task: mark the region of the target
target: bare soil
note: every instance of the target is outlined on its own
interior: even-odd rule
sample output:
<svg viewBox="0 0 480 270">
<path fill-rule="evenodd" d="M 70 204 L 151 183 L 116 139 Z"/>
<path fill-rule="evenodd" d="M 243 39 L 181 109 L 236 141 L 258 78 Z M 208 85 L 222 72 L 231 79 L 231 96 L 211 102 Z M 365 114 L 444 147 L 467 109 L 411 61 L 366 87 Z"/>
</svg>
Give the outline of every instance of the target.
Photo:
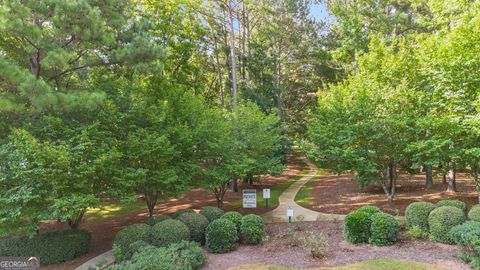
<svg viewBox="0 0 480 270">
<path fill-rule="evenodd" d="M 87 220 L 83 221 L 80 227 L 91 232 L 92 236 L 92 243 L 89 253 L 64 263 L 51 265 L 47 266 L 41 269 L 73 269 L 92 258 L 97 256 L 111 249 L 116 234 L 119 230 L 128 225 L 138 223 L 143 223 L 148 217 L 148 213 L 146 209 L 145 210 L 111 218 L 91 221 Z M 224 208 L 225 211 L 235 210 L 245 214 L 262 214 L 271 210 L 260 207 L 253 209 L 234 208 L 228 204 L 242 198 L 242 190 L 252 188 L 259 189 L 268 188 L 286 181 L 300 173 L 305 165 L 298 161 L 298 155 L 292 155 L 288 157 L 288 166 L 280 175 L 262 177 L 262 182 L 251 185 L 239 181 L 239 192 L 235 192 L 227 191 L 224 199 L 225 203 Z M 216 200 L 213 193 L 200 189 L 194 189 L 184 194 L 180 197 L 176 198 L 157 204 L 155 208 L 155 215 L 173 213 L 181 209 L 189 208 L 198 209 L 206 205 L 216 206 Z M 68 229 L 67 225 L 53 221 L 43 223 L 41 228 L 41 232 Z"/>
<path fill-rule="evenodd" d="M 434 203 L 444 199 L 458 199 L 466 203 L 470 207 L 478 203 L 477 195 L 474 183 L 467 175 L 460 173 L 457 176 L 457 193 L 446 192 L 447 185 L 443 184 L 441 179 L 434 179 L 434 186 L 430 189 L 425 188 L 425 175 L 400 175 L 396 187 L 396 193 L 394 199 L 393 205 L 389 206 L 386 201 L 386 196 L 382 188 L 377 185 L 370 185 L 363 189 L 353 179 L 353 175 L 333 175 L 321 176 L 311 180 L 306 185 L 311 188 L 311 194 L 313 197 L 313 204 L 303 206 L 317 212 L 340 214 L 347 214 L 351 211 L 365 205 L 374 205 L 379 207 L 384 211 L 393 214 L 403 215 L 407 206 L 411 203 L 417 201 L 426 201 Z"/>
<path fill-rule="evenodd" d="M 201 270 L 219 270 L 246 264 L 263 263 L 287 267 L 293 267 L 302 269 L 306 268 L 329 267 L 343 265 L 370 259 L 400 259 L 427 263 L 441 269 L 456 270 L 471 269 L 454 256 L 457 252 L 457 247 L 424 240 L 412 240 L 401 234 L 399 240 L 395 245 L 386 247 L 378 247 L 365 244 L 359 245 L 353 245 L 343 240 L 343 222 L 315 221 L 317 222 L 303 222 L 295 224 L 300 232 L 313 231 L 317 233 L 322 233 L 328 237 L 328 251 L 324 259 L 314 259 L 310 256 L 309 251 L 301 247 L 291 247 L 268 241 L 262 246 L 255 246 L 241 245 L 233 252 L 226 254 L 215 254 L 207 253 L 209 259 Z M 289 225 L 285 223 L 268 224 L 268 234 L 271 239 L 285 231 Z"/>
</svg>

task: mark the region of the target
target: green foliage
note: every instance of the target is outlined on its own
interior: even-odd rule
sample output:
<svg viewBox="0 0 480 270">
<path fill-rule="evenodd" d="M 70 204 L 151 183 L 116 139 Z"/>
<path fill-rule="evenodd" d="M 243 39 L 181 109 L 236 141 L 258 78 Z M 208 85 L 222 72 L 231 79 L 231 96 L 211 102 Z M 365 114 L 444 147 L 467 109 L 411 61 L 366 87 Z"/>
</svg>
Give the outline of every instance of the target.
<svg viewBox="0 0 480 270">
<path fill-rule="evenodd" d="M 405 211 L 405 217 L 408 229 L 415 227 L 421 230 L 425 233 L 429 233 L 428 218 L 430 212 L 436 207 L 432 203 L 426 202 L 414 202 L 409 204 Z"/>
<path fill-rule="evenodd" d="M 245 243 L 257 245 L 262 243 L 265 238 L 266 234 L 265 229 L 265 225 L 264 221 L 260 216 L 252 214 L 244 216 L 241 220 L 240 232 L 243 240 Z"/>
<path fill-rule="evenodd" d="M 370 216 L 376 213 L 381 213 L 381 209 L 375 206 L 371 206 L 367 205 L 368 206 L 363 206 L 357 209 L 356 211 L 358 212 L 362 212 L 366 213 Z"/>
<path fill-rule="evenodd" d="M 371 222 L 370 219 L 370 215 L 365 212 L 354 211 L 345 216 L 344 223 L 344 236 L 345 240 L 355 244 L 363 243 L 367 243 L 370 236 L 370 226 Z"/>
<path fill-rule="evenodd" d="M 229 211 L 225 213 L 221 216 L 221 218 L 230 220 L 231 221 L 236 225 L 238 231 L 240 228 L 242 221 L 243 216 L 239 212 L 233 211 Z"/>
<path fill-rule="evenodd" d="M 115 237 L 113 245 L 114 254 L 116 261 L 121 261 L 130 259 L 133 254 L 135 248 L 132 249 L 131 245 L 138 241 L 143 241 L 149 244 L 152 236 L 152 229 L 150 225 L 144 224 L 133 224 L 126 227 L 119 231 Z"/>
<path fill-rule="evenodd" d="M 224 213 L 225 212 L 221 209 L 217 207 L 207 206 L 203 207 L 202 207 L 200 211 L 200 214 L 204 216 L 208 219 L 209 222 L 211 222 L 217 219 L 221 218 L 221 217 Z"/>
<path fill-rule="evenodd" d="M 204 216 L 200 214 L 194 213 L 182 213 L 177 219 L 184 223 L 188 228 L 190 233 L 190 240 L 195 241 L 200 243 L 204 243 L 205 241 L 205 232 L 207 227 L 209 223 L 208 219 Z"/>
<path fill-rule="evenodd" d="M 132 255 L 146 247 L 152 246 L 150 244 L 142 240 L 139 240 L 134 242 L 129 245 L 129 250 Z"/>
<path fill-rule="evenodd" d="M 438 207 L 445 206 L 451 206 L 456 207 L 463 211 L 465 214 L 466 215 L 468 211 L 467 204 L 459 200 L 442 200 L 436 203 L 437 208 Z"/>
<path fill-rule="evenodd" d="M 182 241 L 188 241 L 190 238 L 190 232 L 188 227 L 182 222 L 178 220 L 172 219 L 168 219 L 156 224 L 152 228 L 152 233 L 150 241 L 151 244 L 158 247 L 166 247 L 174 243 L 178 243 Z"/>
<path fill-rule="evenodd" d="M 478 269 L 480 268 L 480 222 L 474 221 L 468 221 L 464 223 L 456 226 L 451 229 L 449 233 L 449 237 L 454 243 L 460 247 L 461 251 L 461 258 L 475 268 Z"/>
<path fill-rule="evenodd" d="M 465 217 L 463 211 L 457 207 L 449 206 L 443 206 L 435 209 L 429 214 L 428 220 L 430 231 L 430 236 L 432 240 L 444 243 L 452 243 L 453 241 L 448 234 L 450 230 L 457 225 L 461 224 L 465 221 Z"/>
<path fill-rule="evenodd" d="M 380 246 L 389 245 L 393 245 L 397 239 L 397 235 L 399 231 L 399 222 L 392 216 L 388 214 L 384 213 L 376 213 L 371 215 L 371 222 L 369 243 Z"/>
<path fill-rule="evenodd" d="M 171 215 L 171 218 L 175 219 L 179 217 L 181 215 L 185 213 L 196 213 L 195 210 L 191 209 L 192 208 L 188 208 L 186 209 L 182 209 L 175 212 L 169 215 L 170 217 Z"/>
<path fill-rule="evenodd" d="M 428 237 L 428 232 L 426 232 L 418 225 L 413 225 L 407 229 L 407 235 L 412 238 L 417 239 L 429 238 Z"/>
<path fill-rule="evenodd" d="M 470 210 L 468 213 L 468 218 L 473 221 L 477 221 L 480 222 L 480 205 L 474 205 Z"/>
<path fill-rule="evenodd" d="M 234 250 L 236 246 L 239 239 L 238 238 L 237 230 L 235 225 L 232 221 L 225 219 L 216 219 L 209 224 L 207 228 L 206 235 L 206 245 L 208 250 L 213 253 L 226 253 Z"/>
<path fill-rule="evenodd" d="M 150 217 L 144 222 L 147 224 L 151 226 L 155 226 L 154 225 L 161 222 L 165 220 L 171 219 L 172 218 L 168 215 L 160 215 L 156 216 Z"/>
<path fill-rule="evenodd" d="M 42 265 L 46 265 L 68 261 L 76 257 L 84 254 L 88 252 L 90 248 L 91 236 L 89 232 L 84 230 L 64 230 L 66 231 L 50 232 L 38 235 L 31 238 L 27 236 L 14 238 L 7 238 L 0 240 L 0 254 L 3 256 L 12 256 L 16 257 L 35 256 L 39 258 Z"/>
<path fill-rule="evenodd" d="M 115 265 L 109 268 L 111 270 L 134 270 L 139 269 L 152 270 L 156 269 L 169 270 L 195 270 L 200 268 L 205 263 L 206 259 L 205 253 L 198 243 L 185 241 L 173 244 L 168 247 L 156 248 L 158 247 L 144 247 L 134 254 L 130 261 Z"/>
</svg>

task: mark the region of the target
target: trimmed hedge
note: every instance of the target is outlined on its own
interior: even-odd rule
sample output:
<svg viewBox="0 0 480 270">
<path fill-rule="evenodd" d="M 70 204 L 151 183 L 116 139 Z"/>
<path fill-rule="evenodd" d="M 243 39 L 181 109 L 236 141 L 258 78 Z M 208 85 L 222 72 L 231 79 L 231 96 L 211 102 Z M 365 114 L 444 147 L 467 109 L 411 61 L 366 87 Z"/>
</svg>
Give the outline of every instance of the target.
<svg viewBox="0 0 480 270">
<path fill-rule="evenodd" d="M 173 244 L 168 247 L 156 248 L 158 247 L 147 247 L 140 250 L 132 256 L 132 260 L 121 264 L 115 265 L 109 268 L 111 270 L 136 270 L 140 269 L 151 270 L 157 269 L 168 270 L 195 270 L 200 268 L 205 263 L 206 259 L 205 253 L 198 243 L 185 241 Z"/>
<path fill-rule="evenodd" d="M 480 223 L 480 205 L 474 205 L 470 210 L 468 213 L 468 217 L 469 219 L 475 221 L 479 221 Z"/>
<path fill-rule="evenodd" d="M 240 228 L 243 216 L 239 212 L 233 211 L 229 211 L 222 215 L 221 218 L 227 219 L 231 221 L 236 225 L 238 231 Z"/>
<path fill-rule="evenodd" d="M 377 213 L 381 213 L 381 209 L 375 206 L 371 206 L 367 205 L 368 206 L 363 206 L 357 209 L 356 211 L 358 212 L 362 212 L 366 213 L 370 215 Z"/>
<path fill-rule="evenodd" d="M 217 207 L 209 206 L 204 206 L 206 207 L 202 207 L 200 211 L 200 214 L 204 215 L 209 221 L 210 222 L 220 218 L 224 213 L 225 212 L 221 209 Z"/>
<path fill-rule="evenodd" d="M 182 222 L 178 220 L 172 219 L 168 219 L 156 224 L 152 228 L 152 234 L 150 242 L 155 246 L 160 247 L 166 247 L 174 243 L 178 243 L 182 241 L 188 241 L 190 238 L 190 232 L 188 227 Z"/>
<path fill-rule="evenodd" d="M 196 213 L 193 209 L 189 208 L 185 209 L 182 209 L 176 212 L 169 215 L 172 219 L 174 219 L 178 218 L 181 214 L 188 213 Z"/>
<path fill-rule="evenodd" d="M 422 232 L 427 233 L 429 232 L 428 217 L 431 211 L 435 209 L 435 205 L 429 202 L 415 202 L 408 205 L 405 212 L 405 216 L 408 228 L 410 229 L 414 227 L 421 229 Z"/>
<path fill-rule="evenodd" d="M 91 236 L 89 232 L 85 230 L 66 230 L 64 231 L 60 231 L 50 232 L 35 236 L 31 238 L 27 236 L 22 237 L 8 238 L 0 240 L 0 256 L 7 256 L 22 257 L 27 256 L 35 256 L 39 258 L 42 265 L 46 265 L 68 261 L 89 251 L 91 242 Z"/>
<path fill-rule="evenodd" d="M 265 224 L 263 220 L 259 215 L 250 214 L 243 217 L 241 221 L 240 232 L 243 239 L 245 243 L 252 244 L 256 245 L 262 243 L 266 235 L 265 230 Z"/>
<path fill-rule="evenodd" d="M 207 228 L 206 235 L 206 245 L 208 250 L 213 253 L 225 253 L 231 251 L 235 249 L 238 238 L 237 230 L 235 224 L 231 221 L 227 219 L 217 219 L 212 221 Z"/>
<path fill-rule="evenodd" d="M 113 250 L 116 261 L 121 261 L 130 259 L 133 254 L 130 245 L 135 242 L 139 241 L 143 241 L 149 243 L 150 239 L 152 235 L 152 227 L 147 224 L 133 224 L 128 226 L 127 226 L 118 232 L 115 238 L 113 245 Z"/>
<path fill-rule="evenodd" d="M 344 222 L 344 239 L 354 244 L 363 243 L 367 243 L 370 236 L 370 218 L 369 214 L 363 211 L 354 211 L 345 216 Z"/>
<path fill-rule="evenodd" d="M 205 232 L 207 227 L 209 223 L 208 219 L 204 216 L 196 213 L 184 213 L 177 218 L 177 219 L 182 222 L 188 227 L 190 234 L 190 240 L 195 241 L 200 243 L 204 243 L 205 241 Z"/>
<path fill-rule="evenodd" d="M 456 244 L 460 247 L 461 253 L 461 257 L 464 261 L 477 269 L 480 269 L 480 222 L 474 221 L 468 221 L 464 223 L 456 226 L 451 229 L 449 233 L 449 238 Z"/>
<path fill-rule="evenodd" d="M 450 239 L 448 232 L 455 226 L 460 224 L 464 222 L 465 220 L 464 212 L 460 209 L 456 207 L 450 206 L 442 206 L 433 210 L 429 215 L 428 220 L 430 231 L 430 236 L 432 240 L 444 243 L 452 243 L 452 239 Z"/>
<path fill-rule="evenodd" d="M 371 215 L 371 221 L 370 234 L 369 243 L 380 246 L 388 245 L 392 245 L 396 242 L 399 229 L 399 224 L 397 220 L 391 215 L 384 213 L 376 213 Z"/>
<path fill-rule="evenodd" d="M 442 200 L 436 203 L 437 208 L 438 207 L 447 206 L 451 206 L 456 207 L 463 211 L 464 215 L 467 215 L 468 210 L 467 205 L 463 202 L 459 200 Z"/>
<path fill-rule="evenodd" d="M 144 222 L 147 224 L 151 226 L 157 225 L 156 224 L 168 219 L 171 219 L 171 217 L 167 215 L 161 215 L 157 216 L 150 217 Z"/>
</svg>

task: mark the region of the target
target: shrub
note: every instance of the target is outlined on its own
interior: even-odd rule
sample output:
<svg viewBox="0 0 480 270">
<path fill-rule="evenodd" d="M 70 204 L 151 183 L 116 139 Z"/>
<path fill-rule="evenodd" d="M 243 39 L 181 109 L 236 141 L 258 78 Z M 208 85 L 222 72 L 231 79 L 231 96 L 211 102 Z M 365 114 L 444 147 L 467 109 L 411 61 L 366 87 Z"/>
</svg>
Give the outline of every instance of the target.
<svg viewBox="0 0 480 270">
<path fill-rule="evenodd" d="M 356 211 L 358 212 L 362 212 L 366 213 L 370 215 L 377 213 L 381 213 L 381 209 L 375 206 L 371 206 L 367 205 L 368 206 L 363 206 L 357 209 Z"/>
<path fill-rule="evenodd" d="M 370 234 L 370 220 L 369 216 L 366 212 L 360 211 L 353 211 L 346 216 L 344 220 L 344 236 L 345 240 L 355 244 L 368 242 Z"/>
<path fill-rule="evenodd" d="M 464 213 L 459 208 L 451 206 L 442 206 L 433 210 L 430 214 L 428 220 L 430 231 L 430 236 L 432 240 L 444 243 L 452 243 L 452 238 L 451 240 L 448 234 L 451 228 L 464 222 L 465 218 Z"/>
<path fill-rule="evenodd" d="M 299 241 L 301 242 L 301 246 L 305 248 L 310 251 L 311 256 L 318 259 L 323 258 L 325 257 L 328 251 L 328 238 L 322 233 L 310 232 L 305 236 L 300 237 Z"/>
<path fill-rule="evenodd" d="M 259 215 L 250 214 L 243 217 L 241 221 L 240 232 L 244 241 L 249 244 L 258 244 L 262 243 L 266 235 L 265 230 L 265 224 L 263 220 Z"/>
<path fill-rule="evenodd" d="M 234 211 L 229 211 L 222 215 L 221 218 L 223 218 L 227 219 L 231 221 L 236 225 L 238 231 L 239 230 L 240 230 L 241 223 L 243 215 L 238 212 Z"/>
<path fill-rule="evenodd" d="M 472 207 L 468 213 L 468 217 L 469 219 L 475 221 L 479 221 L 480 223 L 480 205 L 476 205 Z"/>
<path fill-rule="evenodd" d="M 85 230 L 67 230 L 63 231 L 50 232 L 35 236 L 31 238 L 27 236 L 22 237 L 8 238 L 0 240 L 0 256 L 11 256 L 15 257 L 34 256 L 38 257 L 42 265 L 58 263 L 70 260 L 89 251 L 91 240 L 91 236 L 89 232 Z"/>
<path fill-rule="evenodd" d="M 391 215 L 384 213 L 376 213 L 371 216 L 370 236 L 369 241 L 370 243 L 378 246 L 391 245 L 395 243 L 397 239 L 397 235 L 399 230 L 399 224 L 397 220 Z"/>
<path fill-rule="evenodd" d="M 217 207 L 209 206 L 205 206 L 207 207 L 202 207 L 200 211 L 200 214 L 204 215 L 209 221 L 210 222 L 220 218 L 224 213 L 225 212 L 221 209 Z"/>
<path fill-rule="evenodd" d="M 118 232 L 115 238 L 113 246 L 114 256 L 117 261 L 128 260 L 133 255 L 133 251 L 130 249 L 130 245 L 135 242 L 139 241 L 143 241 L 147 243 L 150 241 L 152 231 L 152 227 L 146 224 L 133 224 L 124 228 Z"/>
<path fill-rule="evenodd" d="M 171 219 L 171 217 L 167 215 L 161 215 L 157 216 L 150 217 L 144 222 L 147 224 L 151 226 L 155 226 L 154 225 L 168 219 Z"/>
<path fill-rule="evenodd" d="M 200 268 L 206 261 L 206 256 L 203 250 L 198 243 L 183 241 L 182 242 L 173 244 L 168 247 L 156 248 L 158 247 L 149 247 L 141 249 L 141 250 L 133 255 L 131 261 L 109 267 L 110 270 L 136 270 L 140 269 L 151 270 L 159 269 L 166 270 L 195 270 Z"/>
<path fill-rule="evenodd" d="M 169 244 L 178 243 L 182 241 L 188 241 L 190 238 L 190 233 L 188 228 L 182 221 L 172 219 L 168 219 L 156 224 L 152 228 L 152 233 L 151 242 L 154 246 L 161 247 L 165 247 L 171 245 Z"/>
<path fill-rule="evenodd" d="M 187 209 L 182 209 L 176 212 L 169 215 L 170 217 L 174 219 L 178 218 L 181 214 L 188 213 L 196 213 L 193 209 L 189 208 Z"/>
<path fill-rule="evenodd" d="M 150 244 L 142 240 L 138 240 L 130 244 L 129 247 L 130 251 L 132 255 L 144 248 L 152 246 Z"/>
<path fill-rule="evenodd" d="M 438 207 L 447 206 L 451 206 L 459 208 L 464 214 L 465 215 L 467 214 L 468 210 L 467 205 L 463 202 L 459 200 L 442 200 L 436 203 L 437 208 Z"/>
<path fill-rule="evenodd" d="M 429 202 L 414 202 L 407 206 L 405 213 L 405 216 L 407 224 L 407 228 L 412 229 L 410 228 L 416 227 L 423 231 L 424 233 L 428 233 L 429 231 L 428 221 L 428 217 L 431 211 L 435 209 L 435 205 Z"/>
<path fill-rule="evenodd" d="M 474 221 L 468 221 L 452 228 L 449 233 L 449 238 L 456 244 L 460 247 L 461 253 L 461 257 L 464 261 L 468 263 L 477 269 L 480 269 L 480 222 Z"/>
<path fill-rule="evenodd" d="M 200 243 L 204 243 L 205 241 L 205 232 L 207 227 L 209 223 L 207 218 L 205 216 L 195 213 L 184 213 L 178 217 L 178 221 L 179 220 L 185 224 L 188 228 L 190 233 L 190 240 L 192 240 Z"/>
<path fill-rule="evenodd" d="M 428 232 L 423 231 L 423 229 L 419 226 L 417 225 L 415 225 L 411 227 L 407 230 L 407 235 L 412 238 L 416 239 L 427 238 L 428 236 Z"/>
<path fill-rule="evenodd" d="M 235 225 L 232 221 L 225 219 L 218 219 L 213 221 L 208 225 L 206 233 L 206 245 L 209 251 L 213 253 L 225 253 L 231 251 L 236 248 L 236 243 L 238 240 L 237 230 Z"/>
</svg>

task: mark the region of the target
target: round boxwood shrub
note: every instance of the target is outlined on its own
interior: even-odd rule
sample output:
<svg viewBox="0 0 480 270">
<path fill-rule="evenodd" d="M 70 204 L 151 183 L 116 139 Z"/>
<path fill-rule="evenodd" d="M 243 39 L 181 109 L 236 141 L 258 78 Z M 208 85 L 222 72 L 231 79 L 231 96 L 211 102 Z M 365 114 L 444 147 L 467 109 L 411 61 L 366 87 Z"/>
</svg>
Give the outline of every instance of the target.
<svg viewBox="0 0 480 270">
<path fill-rule="evenodd" d="M 113 250 L 116 261 L 128 260 L 134 254 L 130 247 L 131 244 L 138 241 L 143 241 L 149 243 L 152 233 L 152 227 L 146 224 L 133 224 L 124 228 L 118 232 L 115 238 L 113 245 Z"/>
<path fill-rule="evenodd" d="M 258 244 L 262 243 L 266 235 L 265 230 L 265 224 L 263 220 L 259 215 L 250 214 L 243 217 L 241 221 L 240 232 L 243 239 L 245 243 L 252 244 Z"/>
<path fill-rule="evenodd" d="M 243 215 L 238 212 L 234 211 L 229 211 L 222 215 L 221 218 L 223 218 L 227 219 L 231 221 L 236 225 L 238 231 L 239 229 L 240 231 L 241 221 L 242 223 L 242 219 Z"/>
<path fill-rule="evenodd" d="M 190 233 L 190 240 L 195 241 L 200 243 L 204 243 L 205 241 L 205 232 L 207 227 L 209 223 L 207 218 L 204 216 L 197 213 L 184 213 L 177 218 L 177 219 L 184 223 L 188 228 Z"/>
<path fill-rule="evenodd" d="M 221 209 L 217 207 L 209 206 L 205 206 L 207 207 L 202 207 L 200 211 L 200 214 L 204 215 L 209 221 L 210 222 L 220 218 L 224 213 L 225 212 Z"/>
<path fill-rule="evenodd" d="M 169 215 L 170 217 L 174 219 L 179 218 L 177 217 L 184 213 L 196 213 L 193 209 L 189 208 L 185 209 L 178 210 L 177 212 L 176 212 Z"/>
<path fill-rule="evenodd" d="M 480 205 L 476 205 L 472 207 L 468 213 L 468 217 L 469 219 L 475 221 L 479 221 L 480 223 Z"/>
<path fill-rule="evenodd" d="M 433 210 L 429 215 L 428 220 L 430 231 L 430 236 L 432 240 L 444 243 L 452 243 L 452 238 L 451 240 L 448 234 L 453 227 L 462 223 L 465 221 L 465 217 L 463 211 L 456 207 L 450 206 L 442 206 Z"/>
<path fill-rule="evenodd" d="M 365 212 L 361 211 L 354 211 L 345 216 L 344 223 L 344 236 L 345 240 L 355 244 L 368 242 L 370 234 L 370 221 L 369 214 Z"/>
<path fill-rule="evenodd" d="M 182 222 L 178 220 L 172 219 L 168 219 L 156 224 L 152 228 L 152 236 L 150 241 L 154 246 L 161 247 L 165 247 L 171 245 L 169 244 L 178 243 L 182 241 L 187 241 L 190 239 L 190 235 L 189 228 Z"/>
<path fill-rule="evenodd" d="M 171 217 L 167 215 L 161 215 L 157 216 L 150 217 L 144 222 L 147 224 L 151 226 L 153 226 L 158 223 L 168 219 L 171 219 Z"/>
<path fill-rule="evenodd" d="M 447 199 L 449 200 L 442 200 L 436 203 L 437 208 L 438 207 L 447 206 L 451 206 L 456 207 L 462 210 L 465 216 L 466 215 L 468 211 L 467 205 L 463 202 L 459 200 L 453 200 Z"/>
<path fill-rule="evenodd" d="M 182 242 L 173 244 L 168 247 L 164 247 L 160 248 L 151 246 L 142 249 L 133 255 L 130 261 L 115 265 L 109 268 L 109 270 L 131 270 L 146 269 L 183 270 L 195 270 L 200 268 L 206 261 L 206 254 L 198 243 L 183 241 Z"/>
<path fill-rule="evenodd" d="M 429 202 L 414 202 L 409 204 L 405 212 L 405 216 L 408 228 L 410 229 L 414 227 L 421 229 L 425 233 L 429 232 L 428 217 L 431 211 L 435 209 L 435 205 Z"/>
<path fill-rule="evenodd" d="M 375 206 L 371 206 L 367 205 L 368 206 L 363 206 L 357 209 L 356 211 L 359 212 L 364 212 L 370 215 L 377 213 L 381 213 L 381 209 Z"/>
<path fill-rule="evenodd" d="M 235 224 L 231 221 L 227 219 L 216 219 L 209 224 L 207 228 L 206 235 L 206 245 L 208 250 L 213 253 L 225 253 L 231 251 L 235 249 L 238 238 L 237 230 Z"/>
<path fill-rule="evenodd" d="M 451 229 L 449 233 L 449 238 L 456 244 L 457 244 L 461 251 L 461 259 L 468 263 L 476 269 L 480 269 L 480 222 L 474 221 L 468 221 L 464 223 L 456 226 Z"/>
<path fill-rule="evenodd" d="M 391 215 L 384 213 L 376 213 L 371 216 L 370 238 L 369 241 L 372 244 L 380 246 L 391 245 L 395 243 L 397 239 L 397 235 L 399 230 L 399 224 L 397 220 Z"/>
<path fill-rule="evenodd" d="M 61 231 L 50 232 L 32 237 L 31 239 L 29 236 L 0 239 L 0 256 L 7 256 L 20 257 L 29 256 L 34 256 L 39 258 L 42 265 L 47 265 L 67 261 L 88 252 L 90 248 L 91 236 L 89 232 L 85 230 L 67 230 Z"/>
</svg>

